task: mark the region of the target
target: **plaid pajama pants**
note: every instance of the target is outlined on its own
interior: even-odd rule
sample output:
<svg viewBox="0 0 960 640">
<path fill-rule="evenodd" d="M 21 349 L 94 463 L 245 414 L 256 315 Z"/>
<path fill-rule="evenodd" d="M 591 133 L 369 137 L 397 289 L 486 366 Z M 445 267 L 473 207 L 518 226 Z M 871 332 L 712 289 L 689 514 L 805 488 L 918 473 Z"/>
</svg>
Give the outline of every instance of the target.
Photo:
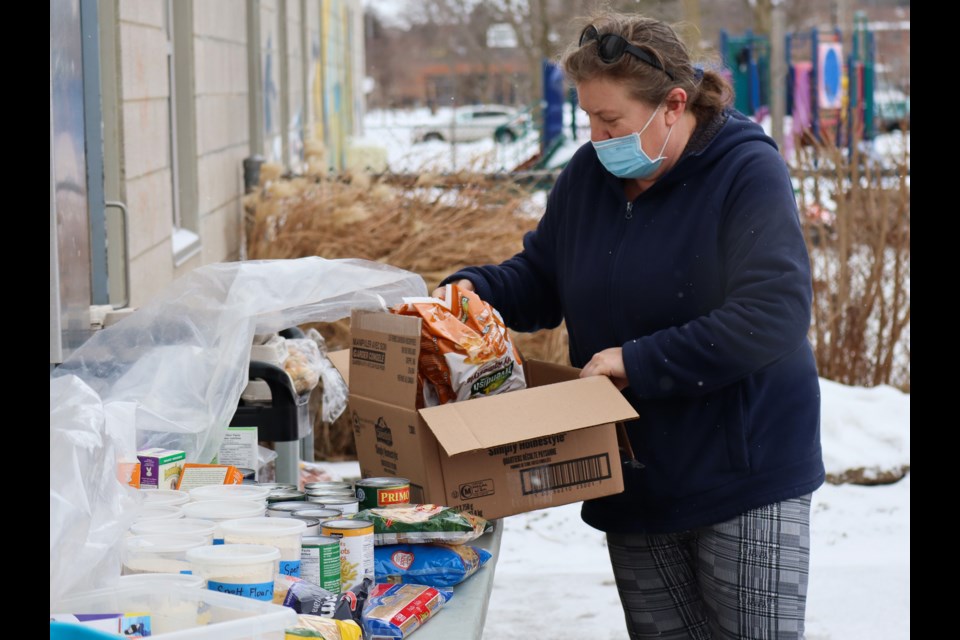
<svg viewBox="0 0 960 640">
<path fill-rule="evenodd" d="M 661 640 L 803 640 L 810 550 L 810 494 L 749 511 L 726 522 L 680 533 L 655 535 L 607 533 L 607 543 L 630 639 L 657 638 Z"/>
</svg>

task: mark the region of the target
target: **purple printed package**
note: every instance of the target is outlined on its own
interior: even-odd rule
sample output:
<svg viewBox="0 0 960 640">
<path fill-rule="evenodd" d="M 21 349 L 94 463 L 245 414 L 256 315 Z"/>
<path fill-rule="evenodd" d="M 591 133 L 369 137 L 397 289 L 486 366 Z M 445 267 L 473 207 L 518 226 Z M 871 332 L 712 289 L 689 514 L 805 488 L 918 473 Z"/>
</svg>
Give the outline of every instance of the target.
<svg viewBox="0 0 960 640">
<path fill-rule="evenodd" d="M 161 489 L 176 489 L 185 461 L 185 452 L 178 450 L 169 450 L 161 448 L 152 448 L 139 451 L 137 457 L 140 462 L 140 488 L 144 490 Z"/>
</svg>

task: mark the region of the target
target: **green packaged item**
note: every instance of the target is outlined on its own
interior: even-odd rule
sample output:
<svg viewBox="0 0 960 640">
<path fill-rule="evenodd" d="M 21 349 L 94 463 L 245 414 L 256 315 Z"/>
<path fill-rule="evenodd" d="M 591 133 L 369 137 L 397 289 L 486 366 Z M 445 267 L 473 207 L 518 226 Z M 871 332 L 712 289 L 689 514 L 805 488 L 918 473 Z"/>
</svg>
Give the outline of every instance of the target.
<svg viewBox="0 0 960 640">
<path fill-rule="evenodd" d="M 370 521 L 374 526 L 374 545 L 396 544 L 441 543 L 450 545 L 470 543 L 492 528 L 491 524 L 485 519 L 466 512 L 461 512 L 454 508 L 430 504 L 407 504 L 409 505 L 364 509 L 348 518 Z"/>
</svg>

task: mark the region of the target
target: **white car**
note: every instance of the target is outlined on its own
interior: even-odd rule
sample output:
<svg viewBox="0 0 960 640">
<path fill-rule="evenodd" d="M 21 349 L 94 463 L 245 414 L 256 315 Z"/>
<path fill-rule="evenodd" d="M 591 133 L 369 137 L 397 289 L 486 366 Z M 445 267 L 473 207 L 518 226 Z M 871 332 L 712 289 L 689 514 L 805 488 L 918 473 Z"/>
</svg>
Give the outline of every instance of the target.
<svg viewBox="0 0 960 640">
<path fill-rule="evenodd" d="M 413 130 L 413 141 L 417 142 L 434 140 L 453 142 L 471 142 L 492 136 L 497 142 L 512 142 L 524 134 L 529 124 L 529 117 L 512 107 L 501 105 L 460 106 L 453 111 L 453 117 L 450 121 L 418 126 Z"/>
</svg>

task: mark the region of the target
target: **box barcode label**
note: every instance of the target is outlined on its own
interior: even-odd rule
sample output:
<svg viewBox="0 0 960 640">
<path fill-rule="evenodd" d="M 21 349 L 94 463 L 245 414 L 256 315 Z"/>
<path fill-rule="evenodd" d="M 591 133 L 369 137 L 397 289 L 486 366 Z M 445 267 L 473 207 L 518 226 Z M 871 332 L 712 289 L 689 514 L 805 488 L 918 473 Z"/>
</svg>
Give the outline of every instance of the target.
<svg viewBox="0 0 960 640">
<path fill-rule="evenodd" d="M 520 472 L 522 494 L 527 495 L 611 478 L 611 471 L 608 453 L 525 469 Z"/>
</svg>

